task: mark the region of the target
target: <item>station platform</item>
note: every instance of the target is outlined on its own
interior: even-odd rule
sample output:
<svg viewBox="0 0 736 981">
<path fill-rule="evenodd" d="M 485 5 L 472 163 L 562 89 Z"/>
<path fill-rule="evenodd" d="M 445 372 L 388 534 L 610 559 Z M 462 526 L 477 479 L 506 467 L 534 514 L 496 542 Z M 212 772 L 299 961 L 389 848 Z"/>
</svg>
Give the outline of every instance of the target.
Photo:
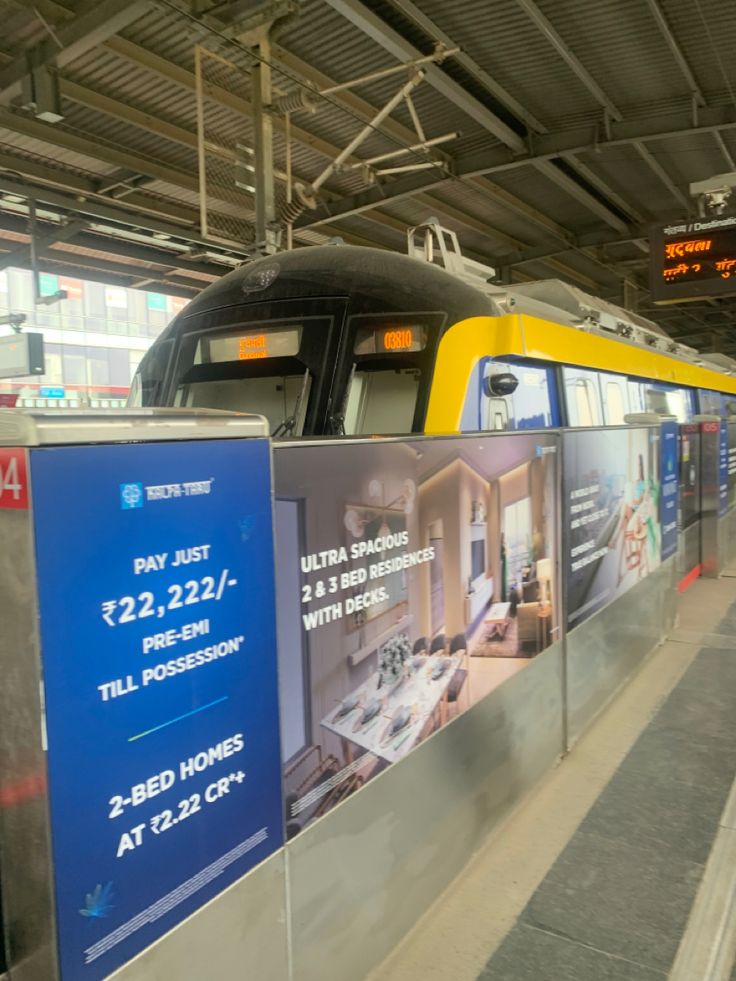
<svg viewBox="0 0 736 981">
<path fill-rule="evenodd" d="M 736 599 L 736 568 L 717 580 L 699 579 L 681 596 L 677 628 L 653 654 L 562 761 L 503 824 L 369 981 L 663 981 L 736 980 Z"/>
</svg>

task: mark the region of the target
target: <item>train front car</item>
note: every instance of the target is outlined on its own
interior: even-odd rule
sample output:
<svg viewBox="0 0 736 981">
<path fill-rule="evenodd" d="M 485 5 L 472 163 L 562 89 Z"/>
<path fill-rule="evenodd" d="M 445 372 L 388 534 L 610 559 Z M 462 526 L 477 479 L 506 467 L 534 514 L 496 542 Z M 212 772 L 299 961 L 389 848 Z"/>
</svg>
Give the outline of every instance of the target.
<svg viewBox="0 0 736 981">
<path fill-rule="evenodd" d="M 133 381 L 129 403 L 134 406 L 178 406 L 254 412 L 266 416 L 275 436 L 400 434 L 423 431 L 440 335 L 451 325 L 472 316 L 493 316 L 492 299 L 434 265 L 381 250 L 348 246 L 324 246 L 297 250 L 255 260 L 208 287 L 173 321 L 147 353 Z"/>
</svg>

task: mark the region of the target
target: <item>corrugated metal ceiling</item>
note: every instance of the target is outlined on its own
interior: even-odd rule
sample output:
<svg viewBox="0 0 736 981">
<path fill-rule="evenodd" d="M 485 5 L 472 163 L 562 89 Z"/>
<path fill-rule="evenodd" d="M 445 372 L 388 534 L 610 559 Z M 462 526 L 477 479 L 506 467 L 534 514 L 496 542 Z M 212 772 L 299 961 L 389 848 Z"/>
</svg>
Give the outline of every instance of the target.
<svg viewBox="0 0 736 981">
<path fill-rule="evenodd" d="M 485 180 L 448 180 L 428 192 L 392 200 L 392 184 L 385 181 L 386 200 L 374 209 L 300 232 L 300 240 L 318 242 L 337 232 L 383 246 L 403 247 L 403 227 L 435 215 L 457 232 L 466 249 L 493 262 L 520 250 L 562 250 L 552 264 L 541 258 L 518 267 L 526 274 L 566 275 L 578 284 L 586 277 L 610 293 L 620 272 L 578 251 L 565 251 L 565 236 L 595 236 L 602 242 L 628 238 L 601 219 L 601 205 L 616 217 L 629 207 L 646 221 L 668 220 L 693 209 L 687 185 L 732 166 L 713 134 L 681 135 L 645 143 L 662 176 L 631 145 L 606 146 L 601 102 L 553 46 L 520 0 L 420 0 L 419 10 L 553 134 L 574 128 L 600 148 L 577 155 L 588 172 L 566 171 L 589 195 L 572 194 L 564 177 L 522 162 Z M 209 80 L 248 99 L 251 52 L 225 37 L 226 24 L 216 31 L 163 3 L 122 30 L 122 39 L 94 47 L 62 68 L 64 121 L 25 137 L 8 125 L 0 131 L 0 150 L 21 167 L 47 168 L 50 183 L 61 188 L 64 179 L 110 176 L 135 180 L 136 175 L 113 161 L 122 152 L 150 161 L 152 172 L 136 191 L 137 199 L 174 221 L 184 213 L 196 221 L 198 210 L 194 44 L 202 44 L 239 66 L 239 72 L 213 70 Z M 646 1 L 634 0 L 534 0 L 568 50 L 626 119 L 645 127 L 666 114 L 679 113 L 685 121 L 692 110 L 690 87 Z M 299 17 L 276 27 L 278 47 L 339 83 L 398 63 L 376 36 L 369 36 L 324 0 L 304 0 Z M 736 16 L 718 0 L 658 0 L 663 13 L 709 107 L 736 114 Z M 461 135 L 442 149 L 451 157 L 514 161 L 514 156 L 484 124 L 480 107 L 497 113 L 510 130 L 524 136 L 524 125 L 467 66 L 448 61 L 445 69 L 478 105 L 477 112 L 467 100 L 462 107 L 425 80 L 412 95 L 428 137 L 458 130 Z M 358 86 L 352 96 L 339 93 L 317 100 L 317 113 L 295 112 L 293 124 L 336 149 L 344 147 L 403 83 L 404 73 Z M 207 138 L 224 146 L 253 146 L 253 121 L 219 98 L 206 98 Z M 11 58 L 47 34 L 33 8 L 14 0 L 0 0 L 5 50 Z M 424 53 L 432 48 L 431 30 L 414 22 L 398 0 L 362 0 L 367 11 Z M 389 151 L 415 140 L 411 115 L 403 105 L 358 150 L 359 159 Z M 322 199 L 333 206 L 368 189 L 361 172 L 353 169 L 332 175 Z M 306 182 L 316 179 L 330 157 L 297 139 L 292 146 L 293 172 Z M 242 221 L 253 220 L 252 195 L 223 188 L 211 204 L 224 212 L 235 206 Z M 276 60 L 273 80 L 277 91 L 294 91 L 302 77 Z M 626 243 L 605 252 L 613 259 L 630 260 L 643 255 Z M 275 165 L 285 167 L 286 144 L 278 127 L 274 134 Z M 59 145 L 64 133 L 89 141 L 80 153 Z M 727 153 L 736 154 L 736 130 L 721 133 Z M 223 164 L 220 181 L 233 179 Z M 101 106 L 95 95 L 116 101 Z M 644 233 L 632 226 L 627 237 Z M 168 131 L 158 121 L 184 132 Z M 420 159 L 410 155 L 395 164 Z"/>
</svg>

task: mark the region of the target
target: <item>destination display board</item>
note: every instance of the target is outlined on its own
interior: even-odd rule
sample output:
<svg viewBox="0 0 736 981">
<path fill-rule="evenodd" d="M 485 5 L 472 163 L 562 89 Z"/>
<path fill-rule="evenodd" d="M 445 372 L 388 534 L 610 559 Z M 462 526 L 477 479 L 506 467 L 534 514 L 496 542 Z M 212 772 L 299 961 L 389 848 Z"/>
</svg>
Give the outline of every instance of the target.
<svg viewBox="0 0 736 981">
<path fill-rule="evenodd" d="M 710 218 L 700 218 L 653 228 L 650 237 L 650 287 L 654 302 L 663 303 L 700 297 L 718 296 L 736 291 L 736 215 Z"/>
<path fill-rule="evenodd" d="M 259 863 L 283 843 L 269 450 L 267 440 L 215 440 L 153 444 L 67 447 L 30 451 L 46 719 L 49 802 L 61 981 L 100 981 Z"/>
</svg>

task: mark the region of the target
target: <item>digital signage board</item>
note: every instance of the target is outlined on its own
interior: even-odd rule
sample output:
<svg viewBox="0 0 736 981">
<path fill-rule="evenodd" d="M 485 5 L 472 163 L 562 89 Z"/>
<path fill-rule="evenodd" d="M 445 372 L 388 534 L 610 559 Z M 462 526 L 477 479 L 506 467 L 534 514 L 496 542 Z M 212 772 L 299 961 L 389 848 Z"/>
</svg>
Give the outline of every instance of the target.
<svg viewBox="0 0 736 981">
<path fill-rule="evenodd" d="M 691 219 L 653 228 L 650 234 L 650 286 L 652 298 L 657 304 L 729 294 L 736 291 L 736 215 Z"/>
</svg>

